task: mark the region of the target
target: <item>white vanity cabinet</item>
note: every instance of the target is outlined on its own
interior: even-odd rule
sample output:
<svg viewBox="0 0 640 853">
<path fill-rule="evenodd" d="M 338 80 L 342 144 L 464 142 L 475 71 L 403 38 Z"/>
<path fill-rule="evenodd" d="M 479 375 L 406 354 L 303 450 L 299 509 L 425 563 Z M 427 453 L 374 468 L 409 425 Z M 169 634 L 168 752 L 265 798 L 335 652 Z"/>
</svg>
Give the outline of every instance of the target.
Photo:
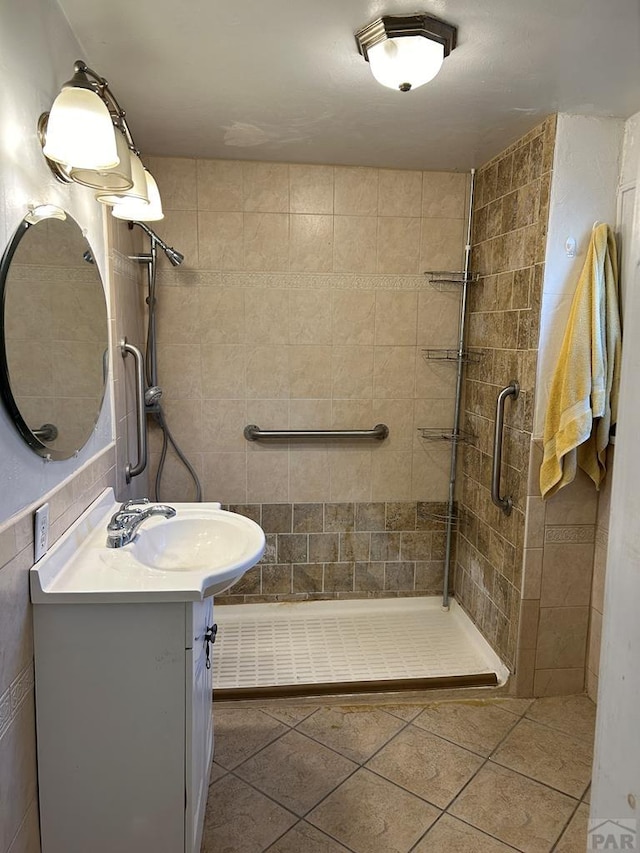
<svg viewBox="0 0 640 853">
<path fill-rule="evenodd" d="M 140 603 L 47 603 L 34 605 L 39 793 L 43 853 L 199 853 L 213 749 L 211 669 L 206 668 L 207 632 L 213 624 L 213 598 L 198 601 L 175 601 Z"/>
</svg>

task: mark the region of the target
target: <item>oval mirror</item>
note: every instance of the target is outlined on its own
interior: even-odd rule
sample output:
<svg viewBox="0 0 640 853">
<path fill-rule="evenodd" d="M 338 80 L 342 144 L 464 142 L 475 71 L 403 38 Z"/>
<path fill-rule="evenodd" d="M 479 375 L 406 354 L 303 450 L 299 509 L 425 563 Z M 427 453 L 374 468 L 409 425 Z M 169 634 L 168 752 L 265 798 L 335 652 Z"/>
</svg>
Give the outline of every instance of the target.
<svg viewBox="0 0 640 853">
<path fill-rule="evenodd" d="M 33 450 L 42 456 L 57 460 L 70 458 L 84 445 L 92 433 L 101 409 L 108 370 L 108 322 L 103 285 L 91 248 L 77 223 L 60 209 L 47 206 L 31 212 L 20 223 L 0 262 L 0 392 L 4 403 L 18 431 Z"/>
</svg>

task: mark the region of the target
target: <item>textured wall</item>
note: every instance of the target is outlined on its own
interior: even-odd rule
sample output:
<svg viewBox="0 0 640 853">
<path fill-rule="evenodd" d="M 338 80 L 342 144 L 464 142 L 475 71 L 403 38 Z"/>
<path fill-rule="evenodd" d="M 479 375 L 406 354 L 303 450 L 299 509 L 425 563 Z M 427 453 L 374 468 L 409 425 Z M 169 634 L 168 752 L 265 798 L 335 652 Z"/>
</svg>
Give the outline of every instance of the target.
<svg viewBox="0 0 640 853">
<path fill-rule="evenodd" d="M 280 504 L 230 505 L 232 510 L 252 518 L 264 528 L 267 542 L 264 559 L 231 588 L 228 595 L 217 598 L 218 603 L 250 603 L 285 600 L 372 598 L 414 595 L 437 595 L 442 593 L 445 542 L 444 525 L 433 518 L 446 512 L 446 504 L 404 501 L 394 502 L 284 503 Z"/>
<path fill-rule="evenodd" d="M 165 258 L 159 277 L 158 310 L 159 374 L 169 423 L 203 478 L 205 497 L 229 503 L 438 500 L 445 499 L 449 448 L 417 439 L 417 426 L 450 426 L 455 377 L 450 365 L 426 364 L 420 348 L 455 344 L 459 294 L 434 292 L 419 273 L 423 270 L 461 267 L 467 175 L 339 167 L 153 158 L 151 167 L 158 178 L 167 214 L 157 231 L 186 255 L 184 266 L 170 270 Z M 241 431 L 248 422 L 267 428 L 369 428 L 382 420 L 390 426 L 390 439 L 379 444 L 261 446 L 246 442 Z M 163 498 L 176 499 L 193 495 L 186 477 L 170 456 Z"/>
<path fill-rule="evenodd" d="M 472 268 L 481 274 L 479 283 L 470 287 L 468 347 L 482 351 L 479 362 L 468 367 L 465 384 L 465 428 L 476 437 L 473 446 L 464 448 L 458 557 L 455 586 L 457 597 L 486 637 L 509 666 L 514 667 L 518 632 L 530 443 L 532 430 L 535 378 L 549 195 L 555 135 L 555 117 L 551 117 L 478 171 L 474 220 Z M 499 390 L 515 378 L 519 380 L 522 391 L 517 401 L 507 401 L 504 438 L 502 494 L 512 494 L 515 509 L 508 518 L 490 500 L 490 475 L 496 398 Z"/>
</svg>

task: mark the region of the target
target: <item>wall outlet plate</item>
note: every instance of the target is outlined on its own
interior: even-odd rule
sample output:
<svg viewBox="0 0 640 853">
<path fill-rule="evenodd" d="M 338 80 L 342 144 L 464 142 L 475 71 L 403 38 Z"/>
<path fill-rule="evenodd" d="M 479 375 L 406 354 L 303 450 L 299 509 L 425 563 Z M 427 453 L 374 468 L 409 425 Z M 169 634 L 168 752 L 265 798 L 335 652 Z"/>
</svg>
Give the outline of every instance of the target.
<svg viewBox="0 0 640 853">
<path fill-rule="evenodd" d="M 36 510 L 34 518 L 34 551 L 35 563 L 48 551 L 49 525 L 49 504 L 45 503 Z"/>
</svg>

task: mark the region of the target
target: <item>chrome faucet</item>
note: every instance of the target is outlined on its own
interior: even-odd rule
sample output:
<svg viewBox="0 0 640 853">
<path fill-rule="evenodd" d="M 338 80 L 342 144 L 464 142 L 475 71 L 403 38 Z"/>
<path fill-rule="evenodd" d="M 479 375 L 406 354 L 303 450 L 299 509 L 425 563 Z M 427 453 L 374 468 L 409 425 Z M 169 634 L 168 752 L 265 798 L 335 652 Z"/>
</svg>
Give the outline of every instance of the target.
<svg viewBox="0 0 640 853">
<path fill-rule="evenodd" d="M 133 541 L 137 534 L 138 527 L 147 519 L 155 515 L 161 515 L 168 519 L 176 515 L 176 510 L 172 507 L 161 504 L 151 504 L 148 498 L 142 498 L 128 501 L 122 504 L 120 508 L 112 517 L 107 528 L 107 547 L 116 548 L 126 545 Z"/>
</svg>

